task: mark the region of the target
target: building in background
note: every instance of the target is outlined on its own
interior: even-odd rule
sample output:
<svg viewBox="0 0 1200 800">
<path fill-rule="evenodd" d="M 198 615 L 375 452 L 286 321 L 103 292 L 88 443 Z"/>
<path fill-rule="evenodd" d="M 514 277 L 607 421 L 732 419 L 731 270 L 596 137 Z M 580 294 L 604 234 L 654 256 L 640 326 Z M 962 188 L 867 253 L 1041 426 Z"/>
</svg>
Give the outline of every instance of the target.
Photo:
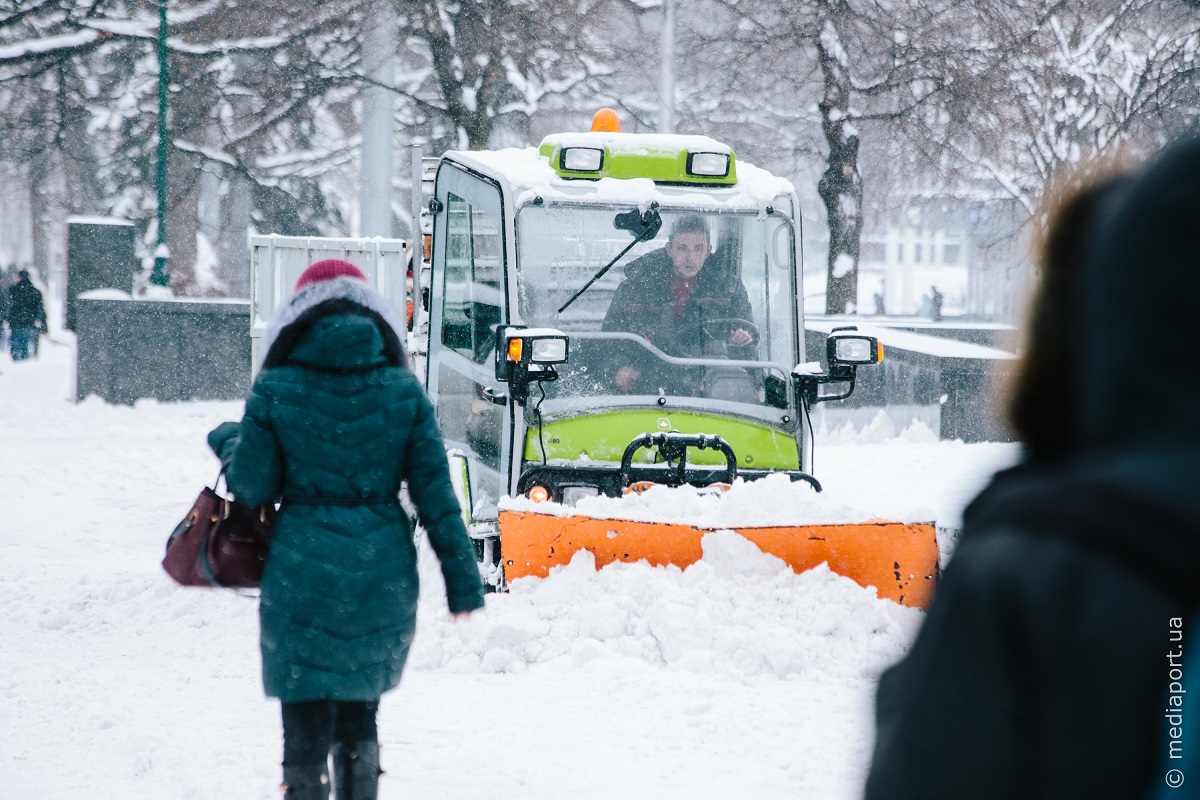
<svg viewBox="0 0 1200 800">
<path fill-rule="evenodd" d="M 885 314 L 930 316 L 934 288 L 943 295 L 942 317 L 962 317 L 972 320 L 1014 323 L 1021 312 L 1031 276 L 1028 255 L 1028 215 L 1017 201 L 997 187 L 982 186 L 966 191 L 920 190 L 893 199 L 894 213 L 869 220 L 860 248 L 858 299 L 860 314 L 875 314 L 881 303 Z"/>
</svg>

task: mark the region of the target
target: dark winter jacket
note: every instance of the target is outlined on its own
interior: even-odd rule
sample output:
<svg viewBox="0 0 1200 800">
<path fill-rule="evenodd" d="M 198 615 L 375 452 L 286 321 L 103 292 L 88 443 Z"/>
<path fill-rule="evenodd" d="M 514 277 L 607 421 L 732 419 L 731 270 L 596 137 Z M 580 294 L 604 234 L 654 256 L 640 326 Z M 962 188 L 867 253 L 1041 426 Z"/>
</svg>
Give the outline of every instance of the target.
<svg viewBox="0 0 1200 800">
<path fill-rule="evenodd" d="M 293 316 L 273 334 L 263 368 L 254 383 L 241 424 L 227 423 L 210 433 L 210 444 L 226 464 L 228 485 L 237 498 L 253 504 L 282 498 L 262 585 L 260 612 L 264 686 L 267 694 L 289 703 L 313 700 L 374 701 L 399 682 L 415 629 L 418 588 L 416 556 L 410 521 L 396 499 L 404 480 L 441 563 L 452 613 L 482 607 L 482 584 L 450 479 L 444 448 L 431 405 L 413 374 L 401 364 L 398 334 L 378 314 L 343 299 L 330 299 L 330 288 L 357 282 L 345 278 L 316 284 L 293 297 Z"/>
<path fill-rule="evenodd" d="M 1165 720 L 1172 618 L 1189 626 L 1200 598 L 1200 496 L 1193 490 L 1200 475 L 1200 449 L 1184 449 L 1177 452 L 1135 451 L 1072 465 L 1022 466 L 999 475 L 964 514 L 964 532 L 911 653 L 881 678 L 877 702 L 877 742 L 866 795 L 867 799 L 1138 798 L 1164 754 Z"/>
<path fill-rule="evenodd" d="M 733 327 L 753 328 L 753 312 L 744 286 L 735 274 L 721 265 L 716 258 L 710 257 L 698 275 L 697 283 L 689 295 L 681 318 L 675 316 L 675 300 L 671 283 L 673 264 L 665 250 L 656 250 L 636 260 L 625 269 L 625 279 L 616 289 L 603 324 L 603 331 L 632 333 L 643 337 L 667 355 L 692 358 L 753 358 L 753 347 L 739 347 L 727 343 Z M 643 382 L 662 372 L 664 365 L 645 349 L 627 350 L 614 368 L 629 364 L 643 373 Z M 739 325 L 728 320 L 740 320 L 744 323 Z"/>
<path fill-rule="evenodd" d="M 42 294 L 28 279 L 21 279 L 10 288 L 10 302 L 8 320 L 11 328 L 40 328 L 44 330 L 46 326 L 46 319 Z"/>
<path fill-rule="evenodd" d="M 1178 367 L 1188 359 L 1187 331 L 1200 290 L 1193 238 L 1200 225 L 1200 141 L 1173 148 L 1144 172 L 1099 226 L 1078 289 L 1084 324 L 1072 337 L 1079 368 L 1072 371 L 1071 448 L 1064 460 L 1034 460 L 998 476 L 965 513 L 963 534 L 910 654 L 881 678 L 877 700 L 877 740 L 866 791 L 867 800 L 915 798 L 1139 798 L 1163 780 L 1170 670 L 1191 647 L 1177 637 L 1192 626 L 1200 599 L 1200 483 L 1200 371 Z"/>
</svg>

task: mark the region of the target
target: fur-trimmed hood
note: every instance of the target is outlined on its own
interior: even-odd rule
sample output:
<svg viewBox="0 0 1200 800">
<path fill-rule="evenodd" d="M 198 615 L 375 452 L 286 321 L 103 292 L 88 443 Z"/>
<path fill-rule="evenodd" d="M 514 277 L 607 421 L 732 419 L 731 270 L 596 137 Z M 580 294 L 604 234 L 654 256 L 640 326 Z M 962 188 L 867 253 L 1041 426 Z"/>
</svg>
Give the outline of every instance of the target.
<svg viewBox="0 0 1200 800">
<path fill-rule="evenodd" d="M 347 313 L 358 313 L 373 319 L 383 339 L 383 355 L 390 364 L 397 366 L 407 366 L 404 344 L 406 329 L 399 316 L 381 294 L 364 282 L 353 278 L 340 277 L 308 285 L 295 294 L 285 303 L 276 308 L 264 332 L 263 343 L 264 356 L 262 368 L 267 369 L 283 365 L 296 346 L 317 320 L 336 314 Z"/>
</svg>

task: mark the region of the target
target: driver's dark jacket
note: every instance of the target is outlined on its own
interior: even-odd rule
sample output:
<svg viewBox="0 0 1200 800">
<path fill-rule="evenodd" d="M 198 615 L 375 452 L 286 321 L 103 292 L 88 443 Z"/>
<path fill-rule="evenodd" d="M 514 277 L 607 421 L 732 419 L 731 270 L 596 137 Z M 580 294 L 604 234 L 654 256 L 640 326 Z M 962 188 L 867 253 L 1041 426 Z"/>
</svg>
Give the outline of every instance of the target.
<svg viewBox="0 0 1200 800">
<path fill-rule="evenodd" d="M 753 314 L 745 288 L 738 277 L 710 257 L 699 273 L 697 283 L 690 294 L 681 317 L 675 315 L 675 300 L 671 285 L 673 263 L 665 250 L 657 250 L 638 258 L 626 267 L 625 278 L 614 294 L 603 324 L 605 332 L 629 332 L 643 337 L 668 355 L 692 358 L 744 358 L 752 356 L 753 348 L 728 345 L 731 330 L 739 325 L 717 324 L 718 320 L 753 320 Z M 628 349 L 612 365 L 613 371 L 627 364 L 642 372 L 642 383 L 651 378 L 646 371 L 662 369 L 662 363 L 641 347 Z"/>
</svg>

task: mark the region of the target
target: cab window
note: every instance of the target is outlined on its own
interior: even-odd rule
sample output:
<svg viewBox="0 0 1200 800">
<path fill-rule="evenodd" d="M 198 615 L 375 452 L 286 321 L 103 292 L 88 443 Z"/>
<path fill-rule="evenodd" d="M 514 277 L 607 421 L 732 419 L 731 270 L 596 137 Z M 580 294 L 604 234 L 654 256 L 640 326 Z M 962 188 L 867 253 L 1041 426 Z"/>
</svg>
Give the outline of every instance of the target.
<svg viewBox="0 0 1200 800">
<path fill-rule="evenodd" d="M 499 219 L 451 192 L 447 205 L 446 260 L 443 291 L 442 344 L 479 364 L 487 362 L 494 344 L 494 328 L 500 321 L 502 301 Z"/>
</svg>

